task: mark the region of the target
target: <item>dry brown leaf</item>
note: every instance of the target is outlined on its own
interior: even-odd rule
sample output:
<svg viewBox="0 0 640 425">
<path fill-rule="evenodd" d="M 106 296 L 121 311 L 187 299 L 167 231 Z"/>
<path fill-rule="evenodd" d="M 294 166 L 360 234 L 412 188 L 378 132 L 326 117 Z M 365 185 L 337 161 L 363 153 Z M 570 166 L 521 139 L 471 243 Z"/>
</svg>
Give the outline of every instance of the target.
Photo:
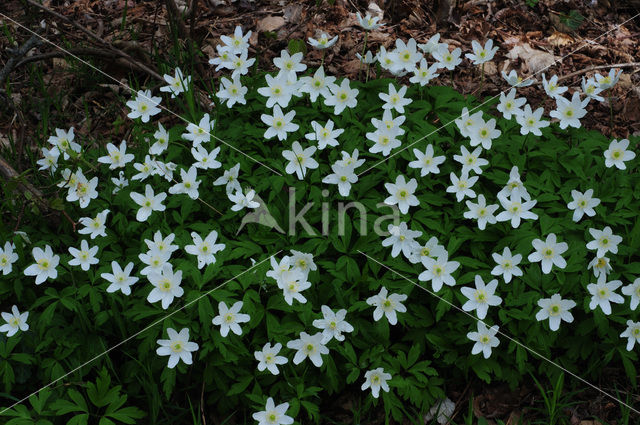
<svg viewBox="0 0 640 425">
<path fill-rule="evenodd" d="M 547 36 L 547 41 L 552 45 L 558 47 L 566 46 L 575 42 L 574 38 L 567 34 L 560 32 L 556 31 L 548 37 Z"/>
<path fill-rule="evenodd" d="M 269 16 L 262 19 L 258 22 L 256 27 L 258 32 L 268 32 L 275 31 L 282 27 L 285 23 L 285 19 L 280 16 Z"/>
<path fill-rule="evenodd" d="M 520 59 L 523 60 L 530 72 L 535 73 L 541 71 L 555 63 L 555 57 L 553 54 L 537 49 L 532 48 L 528 43 L 522 43 L 514 46 L 506 55 L 507 58 L 514 60 Z"/>
</svg>

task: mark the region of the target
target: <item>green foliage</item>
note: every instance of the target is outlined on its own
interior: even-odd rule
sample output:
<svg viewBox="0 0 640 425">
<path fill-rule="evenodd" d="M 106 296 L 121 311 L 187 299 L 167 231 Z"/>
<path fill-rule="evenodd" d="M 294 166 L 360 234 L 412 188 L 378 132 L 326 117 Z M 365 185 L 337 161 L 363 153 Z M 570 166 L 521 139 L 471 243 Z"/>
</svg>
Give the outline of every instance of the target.
<svg viewBox="0 0 640 425">
<path fill-rule="evenodd" d="M 418 178 L 420 207 L 410 209 L 410 228 L 424 232 L 421 241 L 435 235 L 461 267 L 455 274 L 457 283 L 438 292 L 442 298 L 459 306 L 463 300 L 458 287 L 471 285 L 477 273 L 488 283 L 494 263 L 491 255 L 507 246 L 527 259 L 532 240 L 554 232 L 569 245 L 566 268 L 542 275 L 539 264 L 523 261 L 524 276 L 498 286 L 503 305 L 489 310 L 488 321 L 534 350 L 592 378 L 613 361 L 622 365 L 635 386 L 637 354 L 625 351 L 619 335 L 627 318 L 636 316 L 627 306 L 618 306 L 610 317 L 588 310 L 584 287 L 594 278 L 586 267 L 591 255 L 585 247 L 589 228 L 611 227 L 625 238 L 612 262 L 615 277 L 628 281 L 640 273 L 640 264 L 633 256 L 640 244 L 640 227 L 636 219 L 640 204 L 640 175 L 604 167 L 603 152 L 609 142 L 603 135 L 582 129 L 562 132 L 555 124 L 543 130 L 542 137 L 522 136 L 513 122 L 496 117 L 502 134 L 486 157 L 491 161 L 474 189 L 493 202 L 514 164 L 522 171 L 524 184 L 536 201 L 537 221 L 526 220 L 515 230 L 507 223 L 492 224 L 484 231 L 462 216 L 466 208 L 445 192 L 451 173 L 460 170 L 452 159 L 466 142 L 451 124 L 440 128 L 476 102 L 447 87 L 430 87 L 409 89 L 408 96 L 416 100 L 407 108 L 403 146 L 421 139 L 413 148 L 423 150 L 428 143 L 447 158 L 439 174 L 421 177 L 406 165 L 414 159 L 413 149 L 404 150 L 361 176 L 347 199 L 322 181 L 342 151 L 358 150 L 371 166 L 382 158 L 366 151 L 370 119 L 381 115 L 379 92 L 387 89 L 390 79 L 351 83 L 360 90 L 357 108 L 333 117 L 331 107 L 301 99 L 293 106 L 300 128 L 283 143 L 265 139 L 260 119 L 265 101 L 255 90 L 264 85 L 264 75 L 242 77 L 249 90 L 246 106 L 215 105 L 215 136 L 242 149 L 242 153 L 215 142 L 225 169 L 239 163 L 243 187 L 252 187 L 268 204 L 269 211 L 286 235 L 254 222 L 240 228 L 243 213 L 232 212 L 223 186 L 213 186 L 222 170 L 201 172 L 200 200 L 181 195 L 168 197 L 166 212 L 154 212 L 145 223 L 136 222 L 130 192 L 141 192 L 145 182 L 164 192 L 172 184 L 155 175 L 142 184 L 136 182 L 114 194 L 107 167 L 99 167 L 100 195 L 87 209 L 57 200 L 54 205 L 76 219 L 110 209 L 106 237 L 89 241 L 99 247 L 100 263 L 85 272 L 69 266 L 68 246 L 78 247 L 81 239 L 66 219 L 45 222 L 38 211 L 29 211 L 21 227 L 32 238 L 33 246 L 3 228 L 1 241 L 12 239 L 20 258 L 11 279 L 0 280 L 0 295 L 5 305 L 17 304 L 29 310 L 30 330 L 8 339 L 0 335 L 0 379 L 5 393 L 22 394 L 48 383 L 134 334 L 132 340 L 7 412 L 8 424 L 51 423 L 60 416 L 70 424 L 134 423 L 146 413 L 149 423 L 176 423 L 192 416 L 191 401 L 202 399 L 222 416 L 261 410 L 268 396 L 291 403 L 288 413 L 300 422 L 320 422 L 323 402 L 343 393 L 359 392 L 366 370 L 382 367 L 393 376 L 379 400 L 363 393 L 363 412 L 385 411 L 388 422 L 424 414 L 447 390 L 445 382 L 476 377 L 487 383 L 500 380 L 515 388 L 526 374 L 558 376 L 546 363 L 504 337 L 489 359 L 470 355 L 472 344 L 465 336 L 477 322 L 359 253 L 363 252 L 416 282 L 423 265 L 391 257 L 373 228 L 379 218 L 389 214 L 389 206 L 378 205 L 388 196 L 383 184 L 402 174 Z M 132 296 L 106 293 L 107 282 L 99 276 L 111 271 L 110 261 L 134 262 L 136 273 L 142 267 L 138 257 L 155 231 L 174 234 L 180 249 L 170 261 L 183 275 L 185 294 L 166 310 L 145 301 L 151 285 L 143 278 L 133 286 Z M 319 369 L 307 362 L 282 365 L 280 377 L 257 371 L 253 353 L 267 342 L 285 344 L 303 331 L 313 333 L 312 320 L 321 318 L 320 305 L 344 309 L 355 330 L 342 342 L 332 341 Z M 301 181 L 284 171 L 283 148 L 311 131 L 310 121 L 326 122 L 330 117 L 344 131 L 339 149 L 326 149 L 315 154 L 320 165 Z M 265 277 L 271 254 L 279 258 L 293 250 L 313 253 L 319 268 L 308 276 L 314 286 L 305 292 L 307 303 L 286 304 L 273 280 Z M 199 344 L 192 367 L 180 362 L 175 369 L 167 369 L 167 358 L 156 355 L 157 339 L 164 338 L 168 328 L 190 328 L 191 339 Z M 558 293 L 577 301 L 574 324 L 565 323 L 553 333 L 545 322 L 536 322 L 537 300 Z M 62 258 L 57 279 L 38 286 L 20 272 L 32 263 L 31 248 L 49 243 Z M 364 301 L 383 287 L 410 296 L 396 326 L 372 319 L 372 308 Z M 216 255 L 216 262 L 200 270 L 183 248 L 191 242 L 191 231 L 204 235 L 216 229 L 227 248 Z M 223 337 L 211 323 L 221 300 L 229 304 L 240 299 L 251 321 L 243 325 L 243 335 Z M 595 215 L 575 224 L 567 207 L 572 191 L 590 189 L 603 201 Z M 186 126 L 176 121 L 169 126 L 170 147 L 162 160 L 184 165 L 193 162 L 188 144 L 180 138 Z M 134 122 L 128 144 L 138 163 L 143 161 L 157 124 Z M 314 234 L 298 228 L 289 235 L 289 188 L 295 189 L 296 210 L 313 203 L 305 217 Z M 552 395 L 540 388 L 549 412 L 557 416 L 562 378 L 558 378 Z M 86 149 L 73 164 L 96 164 L 104 149 Z M 353 199 L 367 207 L 366 217 L 352 209 L 340 215 L 338 204 Z M 196 103 L 174 102 L 196 123 L 203 115 Z M 322 205 L 328 204 L 329 230 L 324 235 Z M 54 185 L 61 176 L 37 175 L 43 184 Z M 185 308 L 138 335 L 140 330 L 188 304 Z M 278 176 L 249 158 L 261 161 L 283 174 Z M 627 166 L 637 170 L 638 158 Z M 289 43 L 292 54 L 301 46 Z M 248 271 L 252 259 L 260 264 Z M 292 358 L 290 349 L 280 354 Z"/>
</svg>

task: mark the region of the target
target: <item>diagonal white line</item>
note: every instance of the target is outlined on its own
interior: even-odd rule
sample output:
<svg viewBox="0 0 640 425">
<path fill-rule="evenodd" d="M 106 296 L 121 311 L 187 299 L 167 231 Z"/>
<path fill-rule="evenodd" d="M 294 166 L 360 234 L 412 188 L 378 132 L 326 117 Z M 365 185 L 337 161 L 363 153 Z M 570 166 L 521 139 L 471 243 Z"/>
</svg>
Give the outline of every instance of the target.
<svg viewBox="0 0 640 425">
<path fill-rule="evenodd" d="M 87 365 L 100 358 L 153 327 L 182 310 L 210 294 L 233 280 L 255 268 L 266 261 L 282 252 L 282 250 L 280 250 L 259 262 L 258 262 L 247 269 L 222 283 L 165 316 L 157 320 L 146 327 L 113 346 L 101 353 L 90 359 L 63 375 L 57 378 L 53 381 L 16 402 L 0 412 L 1 415 L 8 410 L 22 403 L 32 396 L 47 388 L 66 377 Z"/>
<path fill-rule="evenodd" d="M 565 59 L 583 48 L 589 44 L 594 42 L 599 39 L 630 21 L 640 16 L 640 13 L 637 14 L 598 36 L 594 40 L 585 39 L 584 43 L 569 53 L 556 60 L 551 64 L 536 72 L 527 77 L 523 82 L 530 79 Z M 462 118 L 462 114 L 458 117 L 451 120 L 405 147 L 385 158 L 377 162 L 373 165 L 357 175 L 359 177 L 386 161 L 427 138 L 428 137 L 447 127 L 457 119 Z M 490 98 L 479 105 L 469 110 L 468 115 L 485 105 L 497 99 L 500 95 L 505 93 L 513 87 L 509 87 L 498 94 Z"/>
<path fill-rule="evenodd" d="M 572 372 L 550 359 L 525 345 L 502 331 L 497 330 L 497 333 L 525 349 L 531 353 L 548 362 L 601 393 L 623 405 L 636 413 L 640 414 L 640 412 L 628 404 L 596 386 L 588 381 Z M 477 322 L 482 323 L 486 326 L 489 327 L 484 321 L 477 318 L 451 302 L 441 297 L 435 293 L 419 284 L 367 254 L 359 250 L 358 252 L 381 266 L 404 279 L 438 299 L 444 302 Z"/>
<path fill-rule="evenodd" d="M 132 88 L 110 75 L 62 47 L 56 44 L 18 22 L 1 12 L 0 15 L 12 22 L 21 28 L 36 36 L 45 42 L 62 51 L 77 60 L 90 67 L 129 91 L 132 95 L 141 97 L 151 102 L 151 99 L 143 94 L 137 92 Z M 243 155 L 260 165 L 268 169 L 272 172 L 282 177 L 282 174 L 248 154 L 230 144 L 206 130 L 204 132 L 211 137 Z M 159 103 L 158 107 L 183 121 L 188 124 L 195 124 L 164 106 Z"/>
</svg>

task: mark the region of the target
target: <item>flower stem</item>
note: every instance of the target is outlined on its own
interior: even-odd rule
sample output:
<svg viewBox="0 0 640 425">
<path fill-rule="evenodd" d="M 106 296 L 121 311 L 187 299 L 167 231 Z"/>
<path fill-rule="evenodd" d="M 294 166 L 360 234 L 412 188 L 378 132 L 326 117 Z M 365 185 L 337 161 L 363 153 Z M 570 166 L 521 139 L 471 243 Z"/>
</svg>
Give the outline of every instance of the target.
<svg viewBox="0 0 640 425">
<path fill-rule="evenodd" d="M 325 55 L 326 50 L 324 49 L 322 50 L 321 63 L 321 67 L 323 67 Z"/>
<path fill-rule="evenodd" d="M 610 125 L 611 135 L 613 136 L 614 127 L 613 124 L 613 116 L 612 97 L 610 93 L 608 96 L 608 97 L 610 113 Z M 609 91 L 611 90 L 610 88 Z"/>
<path fill-rule="evenodd" d="M 484 65 L 485 67 L 484 61 L 481 66 L 481 77 L 480 84 L 479 95 L 481 96 L 483 88 L 484 76 Z"/>
<path fill-rule="evenodd" d="M 368 36 L 368 31 L 365 31 L 365 35 L 361 57 L 359 67 L 358 75 L 358 79 L 360 79 L 360 75 L 362 66 L 364 59 L 367 44 Z M 367 70 L 367 81 L 368 79 L 368 68 Z"/>
</svg>

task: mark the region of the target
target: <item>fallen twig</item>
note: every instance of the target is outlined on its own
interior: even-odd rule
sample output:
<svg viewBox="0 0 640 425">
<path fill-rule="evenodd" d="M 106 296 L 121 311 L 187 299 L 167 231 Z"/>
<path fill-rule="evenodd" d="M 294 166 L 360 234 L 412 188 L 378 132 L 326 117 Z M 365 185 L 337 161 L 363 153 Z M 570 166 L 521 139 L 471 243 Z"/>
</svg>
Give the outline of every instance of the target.
<svg viewBox="0 0 640 425">
<path fill-rule="evenodd" d="M 0 86 L 2 86 L 5 80 L 11 72 L 16 66 L 19 61 L 26 55 L 28 51 L 37 46 L 41 44 L 42 42 L 37 35 L 32 35 L 22 46 L 17 49 L 13 50 L 12 57 L 7 61 L 5 65 L 0 72 Z"/>
<path fill-rule="evenodd" d="M 636 67 L 640 67 L 640 62 L 629 62 L 631 63 L 626 63 L 607 65 L 599 65 L 586 68 L 567 74 L 558 78 L 558 81 L 569 79 L 575 76 L 583 74 L 591 71 L 607 69 L 615 68 Z"/>
</svg>

